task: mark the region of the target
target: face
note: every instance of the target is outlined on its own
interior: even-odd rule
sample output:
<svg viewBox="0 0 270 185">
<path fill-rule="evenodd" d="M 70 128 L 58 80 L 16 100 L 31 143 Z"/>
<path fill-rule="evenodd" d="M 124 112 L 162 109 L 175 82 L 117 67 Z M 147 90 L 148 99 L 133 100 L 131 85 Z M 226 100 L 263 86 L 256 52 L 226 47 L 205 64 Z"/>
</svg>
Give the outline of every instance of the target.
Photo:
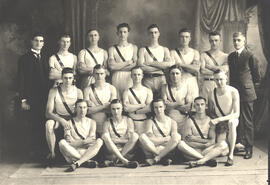
<svg viewBox="0 0 270 185">
<path fill-rule="evenodd" d="M 211 49 L 219 49 L 221 41 L 221 39 L 219 35 L 213 35 L 215 36 L 210 36 L 209 38 L 209 42 L 211 46 Z"/>
<path fill-rule="evenodd" d="M 120 40 L 125 41 L 127 41 L 129 34 L 128 28 L 126 27 L 121 27 L 117 32 L 117 34 Z"/>
<path fill-rule="evenodd" d="M 113 117 L 118 117 L 122 115 L 122 104 L 120 103 L 114 103 L 116 104 L 112 104 L 111 107 L 111 112 Z"/>
<path fill-rule="evenodd" d="M 214 75 L 214 79 L 218 88 L 221 88 L 226 86 L 227 81 L 227 77 L 225 73 L 223 72 L 219 73 Z"/>
<path fill-rule="evenodd" d="M 104 69 L 96 69 L 94 72 L 94 77 L 96 81 L 105 81 L 106 74 Z"/>
<path fill-rule="evenodd" d="M 59 46 L 61 50 L 62 49 L 66 51 L 68 50 L 71 44 L 71 39 L 68 37 L 62 37 L 59 42 Z"/>
<path fill-rule="evenodd" d="M 154 111 L 156 115 L 160 115 L 164 114 L 165 106 L 163 102 L 161 101 L 157 102 L 154 102 L 153 105 Z"/>
<path fill-rule="evenodd" d="M 97 43 L 99 40 L 99 34 L 97 30 L 92 30 L 92 31 L 88 33 L 88 39 L 90 43 Z"/>
<path fill-rule="evenodd" d="M 180 81 L 181 79 L 181 71 L 178 69 L 174 69 L 170 71 L 170 80 L 175 83 Z"/>
<path fill-rule="evenodd" d="M 72 85 L 74 79 L 74 75 L 71 73 L 65 73 L 67 74 L 63 74 L 62 78 L 63 82 L 63 84 L 67 86 Z"/>
<path fill-rule="evenodd" d="M 143 73 L 141 69 L 134 69 L 134 71 L 133 69 L 131 73 L 131 77 L 133 81 L 133 82 L 140 83 L 141 83 L 143 77 Z"/>
<path fill-rule="evenodd" d="M 85 117 L 87 113 L 87 106 L 86 102 L 79 102 L 81 103 L 77 103 L 76 108 L 76 114 L 82 116 L 80 117 Z"/>
<path fill-rule="evenodd" d="M 194 104 L 195 109 L 197 113 L 205 113 L 206 105 L 205 101 L 203 99 L 199 99 L 195 101 Z"/>
<path fill-rule="evenodd" d="M 152 40 L 157 40 L 159 38 L 160 34 L 159 30 L 157 29 L 159 28 L 152 28 L 148 30 L 148 32 Z"/>
<path fill-rule="evenodd" d="M 44 45 L 44 38 L 41 36 L 37 36 L 32 40 L 31 41 L 32 49 L 37 50 L 41 50 Z"/>
<path fill-rule="evenodd" d="M 188 32 L 182 32 L 179 34 L 180 44 L 180 45 L 184 46 L 188 46 L 191 40 L 191 34 Z"/>
<path fill-rule="evenodd" d="M 240 49 L 245 46 L 245 37 L 241 35 L 238 36 L 234 37 L 233 38 L 233 43 L 234 47 L 236 50 Z"/>
</svg>

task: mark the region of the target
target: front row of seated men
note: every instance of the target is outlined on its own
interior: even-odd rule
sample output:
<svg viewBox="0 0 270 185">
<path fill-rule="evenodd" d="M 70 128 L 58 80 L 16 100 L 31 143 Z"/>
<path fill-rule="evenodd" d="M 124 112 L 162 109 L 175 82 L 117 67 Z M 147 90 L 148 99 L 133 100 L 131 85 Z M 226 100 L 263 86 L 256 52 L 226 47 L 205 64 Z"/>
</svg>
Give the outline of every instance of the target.
<svg viewBox="0 0 270 185">
<path fill-rule="evenodd" d="M 151 90 L 142 85 L 143 73 L 142 69 L 138 67 L 132 68 L 131 77 L 133 81 L 133 86 L 123 92 L 123 105 L 117 97 L 116 88 L 105 81 L 106 71 L 102 65 L 95 65 L 94 70 L 95 83 L 84 89 L 84 93 L 73 85 L 74 76 L 72 68 L 63 68 L 62 77 L 63 84 L 50 90 L 47 104 L 46 115 L 48 119 L 46 123 L 46 136 L 50 152 L 48 158 L 55 158 L 56 129 L 64 130 L 64 138 L 59 143 L 60 150 L 67 162 L 72 163 L 67 171 L 73 171 L 83 164 L 92 168 L 97 167 L 97 162 L 93 158 L 98 154 L 104 142 L 106 148 L 102 150 L 105 160 L 99 165 L 104 166 L 121 165 L 130 168 L 135 168 L 139 165 L 134 159 L 135 151 L 140 146 L 145 155 L 145 164 L 150 165 L 158 163 L 169 165 L 174 158 L 179 158 L 177 150 L 182 152 L 185 158 L 189 160 L 189 167 L 195 167 L 203 165 L 217 166 L 215 158 L 222 155 L 228 155 L 226 166 L 233 166 L 233 155 L 236 139 L 236 128 L 238 124 L 239 110 L 239 94 L 236 89 L 226 84 L 227 78 L 225 72 L 219 70 L 215 72 L 214 77 L 217 87 L 212 91 L 208 93 L 207 98 L 200 97 L 194 98 L 195 115 L 187 114 L 192 108 L 192 101 L 189 95 L 189 88 L 181 79 L 181 67 L 175 65 L 169 68 L 169 83 L 162 88 L 161 97 L 153 100 L 153 95 Z M 209 117 L 205 114 L 208 105 Z M 123 115 L 123 111 L 127 112 L 127 116 Z"/>
</svg>

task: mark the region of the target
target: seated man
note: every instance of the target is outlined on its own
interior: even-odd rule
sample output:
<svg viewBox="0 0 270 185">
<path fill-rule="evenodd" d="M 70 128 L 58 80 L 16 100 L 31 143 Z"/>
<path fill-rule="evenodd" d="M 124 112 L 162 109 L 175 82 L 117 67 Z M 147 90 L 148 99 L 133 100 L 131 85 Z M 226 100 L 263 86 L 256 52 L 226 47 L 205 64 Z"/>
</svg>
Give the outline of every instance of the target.
<svg viewBox="0 0 270 185">
<path fill-rule="evenodd" d="M 88 114 L 90 114 L 91 118 L 95 120 L 97 125 L 97 136 L 100 137 L 102 133 L 103 124 L 107 119 L 107 115 L 105 114 L 109 113 L 109 107 L 111 100 L 115 99 L 117 97 L 117 93 L 115 87 L 105 81 L 106 73 L 106 69 L 101 65 L 99 64 L 94 67 L 94 72 L 93 70 L 95 81 L 95 83 L 84 89 L 84 98 L 87 102 L 88 106 Z"/>
<path fill-rule="evenodd" d="M 192 94 L 190 88 L 187 83 L 182 80 L 182 69 L 179 65 L 174 65 L 169 68 L 169 79 L 168 84 L 165 84 L 162 88 L 161 95 L 162 93 L 162 98 L 165 102 L 166 106 L 166 111 L 171 118 L 176 121 L 178 125 L 177 124 L 178 131 L 181 135 L 182 133 L 184 124 L 188 117 L 187 114 L 188 112 L 191 108 L 192 98 Z"/>
<path fill-rule="evenodd" d="M 216 141 L 217 143 L 210 148 L 206 153 L 203 158 L 197 161 L 189 163 L 191 167 L 199 166 L 205 164 L 208 160 L 213 159 L 221 155 L 228 155 L 228 159 L 224 166 L 233 166 L 233 153 L 236 141 L 236 129 L 238 125 L 238 120 L 240 112 L 240 108 L 239 95 L 238 90 L 231 86 L 226 85 L 227 77 L 224 71 L 217 70 L 214 74 L 214 78 L 217 86 L 213 91 L 208 93 L 208 103 L 210 111 L 211 117 L 215 117 L 215 119 L 211 119 L 211 124 L 216 125 L 216 130 L 217 136 Z"/>
<path fill-rule="evenodd" d="M 94 168 L 97 166 L 97 162 L 90 159 L 97 155 L 98 152 L 102 146 L 103 142 L 100 138 L 96 139 L 96 125 L 95 121 L 91 119 L 86 117 L 87 111 L 87 104 L 85 100 L 80 99 L 79 98 L 75 104 L 76 116 L 70 120 L 68 122 L 70 129 L 65 129 L 64 136 L 65 139 L 62 139 L 59 143 L 60 152 L 61 152 L 68 163 L 72 163 L 70 167 L 65 171 L 69 172 L 73 171 L 80 166 L 85 163 L 87 167 Z"/>
<path fill-rule="evenodd" d="M 70 119 L 73 114 L 76 100 L 84 98 L 83 97 L 83 95 L 80 89 L 73 85 L 72 86 L 74 78 L 73 69 L 69 68 L 64 68 L 62 71 L 62 78 L 63 84 L 57 87 L 52 88 L 49 93 L 48 98 L 46 110 L 46 116 L 48 120 L 46 122 L 46 137 L 50 153 L 47 157 L 49 159 L 54 159 L 55 157 L 55 143 L 56 141 L 55 130 L 59 128 L 59 124 L 60 125 L 65 129 L 69 129 L 69 124 L 67 120 Z"/>
<path fill-rule="evenodd" d="M 103 167 L 109 166 L 113 164 L 117 164 L 119 160 L 122 162 L 125 167 L 130 168 L 135 168 L 139 165 L 137 161 L 129 161 L 132 157 L 134 147 L 139 137 L 137 133 L 134 132 L 134 125 L 132 119 L 122 115 L 122 109 L 123 111 L 122 105 L 119 99 L 112 100 L 110 105 L 112 117 L 111 117 L 104 123 L 103 132 L 102 138 L 105 144 L 107 150 L 105 154 L 105 158 L 108 159 L 104 161 Z"/>
<path fill-rule="evenodd" d="M 153 118 L 146 121 L 146 126 L 145 133 L 142 134 L 139 139 L 141 143 L 146 156 L 146 164 L 151 165 L 155 164 L 161 161 L 162 164 L 166 165 L 170 165 L 173 159 L 168 158 L 167 154 L 176 148 L 177 145 L 181 138 L 181 137 L 177 132 L 177 124 L 174 120 L 169 117 L 165 115 L 165 102 L 161 99 L 156 99 L 152 101 L 151 106 L 152 113 L 154 114 Z M 167 159 L 160 160 L 166 156 Z"/>
<path fill-rule="evenodd" d="M 211 119 L 206 114 L 206 99 L 202 97 L 196 97 L 194 101 L 194 107 L 196 111 L 195 115 L 190 117 L 186 122 L 183 129 L 183 140 L 179 142 L 178 147 L 179 150 L 184 153 L 184 156 L 188 159 L 201 159 L 209 149 L 208 148 L 215 144 L 215 126 L 210 124 Z"/>
<path fill-rule="evenodd" d="M 141 68 L 140 67 L 136 67 L 131 70 L 131 77 L 133 82 L 133 86 L 130 88 L 124 91 L 123 95 L 124 109 L 129 113 L 129 117 L 134 121 L 135 131 L 136 133 L 140 134 L 144 132 L 145 126 L 145 121 L 147 118 L 146 113 L 150 112 L 150 104 L 153 98 L 153 96 L 152 91 L 148 88 L 142 85 L 143 72 Z"/>
</svg>

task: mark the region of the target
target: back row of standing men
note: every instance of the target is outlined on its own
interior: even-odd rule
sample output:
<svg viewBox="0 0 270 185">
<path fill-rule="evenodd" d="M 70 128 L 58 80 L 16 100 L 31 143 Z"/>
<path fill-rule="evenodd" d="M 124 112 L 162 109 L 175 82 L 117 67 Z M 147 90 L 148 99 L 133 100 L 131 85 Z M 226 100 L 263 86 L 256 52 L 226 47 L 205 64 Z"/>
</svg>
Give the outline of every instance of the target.
<svg viewBox="0 0 270 185">
<path fill-rule="evenodd" d="M 220 33 L 214 32 L 209 34 L 209 39 L 211 47 L 209 51 L 201 53 L 189 47 L 189 43 L 191 39 L 191 32 L 187 29 L 181 29 L 179 32 L 180 47 L 170 51 L 166 47 L 160 46 L 158 41 L 160 34 L 158 26 L 154 24 L 148 27 L 148 31 L 150 39 L 150 44 L 146 47 L 141 48 L 138 53 L 137 46 L 128 42 L 128 37 L 130 29 L 128 24 L 124 23 L 117 26 L 117 34 L 119 38 L 119 42 L 107 51 L 98 47 L 99 35 L 97 30 L 91 30 L 86 34 L 89 42 L 89 47 L 80 51 L 77 57 L 68 51 L 71 43 L 70 36 L 66 35 L 61 36 L 59 40 L 60 50 L 49 59 L 49 70 L 46 64 L 46 59 L 39 55 L 44 43 L 43 36 L 39 34 L 33 36 L 31 51 L 22 57 L 19 66 L 20 93 L 23 110 L 30 110 L 33 114 L 32 121 L 36 123 L 42 119 L 42 114 L 45 109 L 48 83 L 46 79 L 49 75 L 49 79 L 55 80 L 55 86 L 62 81 L 62 69 L 68 67 L 80 76 L 80 88 L 84 90 L 84 99 L 88 101 L 89 111 L 92 117 L 97 123 L 97 132 L 101 133 L 102 128 L 98 122 L 103 123 L 105 120 L 104 115 L 98 114 L 101 110 L 108 108 L 112 96 L 100 96 L 109 92 L 123 99 L 123 103 L 135 101 L 134 104 L 141 104 L 126 109 L 132 109 L 134 119 L 138 121 L 145 119 L 143 115 L 147 112 L 142 105 L 149 104 L 152 99 L 150 93 L 158 97 L 162 96 L 168 107 L 173 107 L 169 114 L 173 119 L 177 121 L 179 128 L 183 122 L 183 113 L 187 110 L 183 107 L 188 107 L 199 94 L 208 99 L 208 94 L 213 91 L 215 85 L 213 77 L 214 71 L 220 69 L 226 72 L 230 71 L 230 84 L 236 88 L 240 94 L 241 106 L 240 123 L 238 134 L 239 138 L 238 142 L 245 145 L 247 158 L 252 156 L 253 134 L 253 102 L 256 98 L 254 87 L 254 83 L 258 83 L 260 79 L 258 67 L 258 63 L 252 54 L 245 49 L 245 36 L 241 33 L 234 33 L 233 38 L 234 47 L 237 51 L 230 54 L 229 56 L 219 49 L 221 41 Z M 134 77 L 132 86 L 131 71 L 135 66 L 140 66 L 144 73 L 143 80 L 143 84 L 147 87 L 141 95 L 145 96 L 142 104 L 138 103 L 132 92 L 126 89 L 136 85 L 136 77 Z M 112 86 L 108 84 L 101 88 L 97 88 L 99 82 L 102 77 L 102 72 L 95 74 L 95 78 L 93 77 L 94 67 L 99 64 L 105 67 L 107 74 L 110 74 Z M 176 81 L 166 86 L 166 77 L 164 71 L 175 64 L 181 67 L 182 78 L 181 82 L 177 82 L 177 75 L 169 77 L 171 81 Z M 49 137 L 51 132 L 55 126 L 55 123 L 47 123 L 47 139 L 52 156 L 55 140 L 54 136 Z M 49 94 L 48 104 L 51 102 L 61 101 L 61 97 L 55 87 Z M 61 123 L 62 122 L 52 113 L 49 117 Z M 53 113 L 56 107 L 52 106 L 47 106 L 47 115 L 49 107 Z M 83 94 L 74 90 L 74 94 Z M 178 105 L 180 111 L 174 111 Z M 64 110 L 63 104 L 58 104 L 63 106 L 59 110 Z M 198 81 L 202 82 L 199 89 Z M 50 102 L 50 95 L 54 100 Z M 114 92 L 114 86 L 118 93 Z M 36 131 L 37 127 L 32 129 Z M 232 152 L 230 157 L 232 160 Z"/>
</svg>

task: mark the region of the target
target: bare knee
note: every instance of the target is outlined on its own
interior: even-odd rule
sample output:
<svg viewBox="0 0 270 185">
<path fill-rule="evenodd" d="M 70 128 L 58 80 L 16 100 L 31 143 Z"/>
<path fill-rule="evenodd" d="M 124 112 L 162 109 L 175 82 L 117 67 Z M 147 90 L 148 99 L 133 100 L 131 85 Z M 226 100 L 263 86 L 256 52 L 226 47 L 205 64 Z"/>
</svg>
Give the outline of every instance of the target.
<svg viewBox="0 0 270 185">
<path fill-rule="evenodd" d="M 235 130 L 238 125 L 238 119 L 232 119 L 228 121 L 228 126 L 230 130 L 234 130 L 233 129 Z"/>
<path fill-rule="evenodd" d="M 130 138 L 133 142 L 137 142 L 138 138 L 139 140 L 139 135 L 138 134 L 134 132 L 131 136 L 131 138 Z"/>
<path fill-rule="evenodd" d="M 50 133 L 54 133 L 54 131 L 55 121 L 53 120 L 47 120 L 45 124 L 46 130 L 46 132 Z"/>
<path fill-rule="evenodd" d="M 144 133 L 140 135 L 139 140 L 141 143 L 145 143 L 146 139 L 147 141 L 148 136 Z"/>
<path fill-rule="evenodd" d="M 217 147 L 221 149 L 221 150 L 225 150 L 228 149 L 228 145 L 226 141 L 220 141 L 222 142 L 218 143 Z"/>
<path fill-rule="evenodd" d="M 177 143 L 179 143 L 181 139 L 181 135 L 179 134 L 172 136 L 172 138 L 171 138 L 173 143 L 179 144 Z"/>
<path fill-rule="evenodd" d="M 104 142 L 107 142 L 110 138 L 110 137 L 109 133 L 104 133 L 104 135 L 103 133 L 101 137 Z"/>
<path fill-rule="evenodd" d="M 103 140 L 99 138 L 96 140 L 98 147 L 101 147 L 103 144 Z"/>
<path fill-rule="evenodd" d="M 65 139 L 61 139 L 59 142 L 59 148 L 65 148 L 68 144 L 66 140 Z"/>
</svg>

